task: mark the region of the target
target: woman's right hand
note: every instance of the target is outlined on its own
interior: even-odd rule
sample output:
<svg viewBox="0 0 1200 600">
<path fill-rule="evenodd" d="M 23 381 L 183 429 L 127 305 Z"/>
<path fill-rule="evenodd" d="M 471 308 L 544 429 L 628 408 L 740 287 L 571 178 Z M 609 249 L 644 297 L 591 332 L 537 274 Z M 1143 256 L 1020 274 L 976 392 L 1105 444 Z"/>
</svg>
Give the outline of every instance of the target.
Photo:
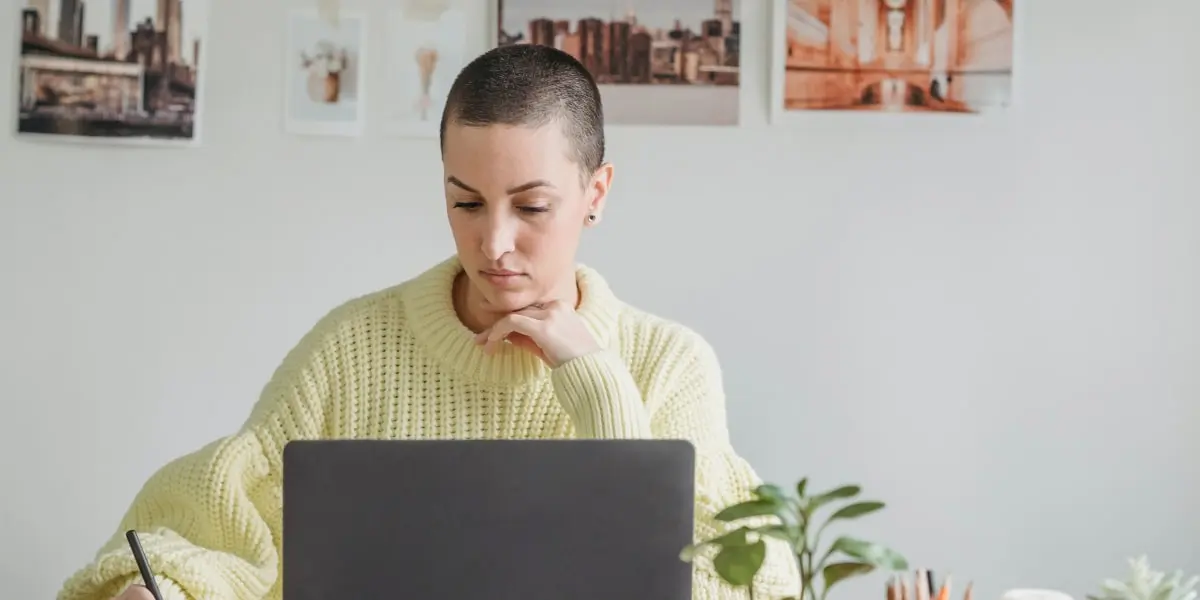
<svg viewBox="0 0 1200 600">
<path fill-rule="evenodd" d="M 154 600 L 154 596 L 149 590 L 149 589 L 141 585 L 131 585 L 112 600 Z"/>
</svg>

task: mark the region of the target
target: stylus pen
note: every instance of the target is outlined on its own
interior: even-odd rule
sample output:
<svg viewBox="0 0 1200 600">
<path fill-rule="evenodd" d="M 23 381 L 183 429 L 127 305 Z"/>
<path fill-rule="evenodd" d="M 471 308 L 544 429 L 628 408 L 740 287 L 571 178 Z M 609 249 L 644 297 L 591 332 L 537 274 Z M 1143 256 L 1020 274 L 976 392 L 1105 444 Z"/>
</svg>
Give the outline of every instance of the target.
<svg viewBox="0 0 1200 600">
<path fill-rule="evenodd" d="M 140 541 L 135 530 L 130 530 L 126 532 L 126 537 L 136 562 L 145 586 L 156 600 L 162 600 L 162 596 L 157 586 L 155 578 L 140 543 Z"/>
</svg>

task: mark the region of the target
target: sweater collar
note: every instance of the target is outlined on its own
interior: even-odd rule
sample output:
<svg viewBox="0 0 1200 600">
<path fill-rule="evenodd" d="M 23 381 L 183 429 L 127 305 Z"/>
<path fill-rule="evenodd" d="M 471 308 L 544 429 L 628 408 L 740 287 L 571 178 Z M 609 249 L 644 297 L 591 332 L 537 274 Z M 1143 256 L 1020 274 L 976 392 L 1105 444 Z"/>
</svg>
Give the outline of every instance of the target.
<svg viewBox="0 0 1200 600">
<path fill-rule="evenodd" d="M 420 348 L 443 367 L 482 383 L 523 383 L 538 380 L 548 375 L 549 369 L 542 361 L 529 352 L 507 345 L 489 357 L 474 340 L 474 333 L 459 320 L 453 304 L 453 286 L 456 276 L 464 269 L 455 255 L 407 282 L 401 292 L 408 328 Z M 577 313 L 602 348 L 608 348 L 614 337 L 620 304 L 602 277 L 594 270 L 578 264 L 576 274 L 581 294 L 581 301 Z"/>
</svg>

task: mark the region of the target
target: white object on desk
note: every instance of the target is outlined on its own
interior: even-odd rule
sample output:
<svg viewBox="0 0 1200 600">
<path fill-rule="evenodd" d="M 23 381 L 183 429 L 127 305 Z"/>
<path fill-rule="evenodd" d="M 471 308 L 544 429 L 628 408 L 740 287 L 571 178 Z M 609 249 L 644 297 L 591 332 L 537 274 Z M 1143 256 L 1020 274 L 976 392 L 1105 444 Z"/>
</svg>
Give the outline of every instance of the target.
<svg viewBox="0 0 1200 600">
<path fill-rule="evenodd" d="M 1060 591 L 1044 589 L 1014 589 L 1005 592 L 1002 596 L 1000 600 L 1074 600 L 1070 595 Z"/>
</svg>

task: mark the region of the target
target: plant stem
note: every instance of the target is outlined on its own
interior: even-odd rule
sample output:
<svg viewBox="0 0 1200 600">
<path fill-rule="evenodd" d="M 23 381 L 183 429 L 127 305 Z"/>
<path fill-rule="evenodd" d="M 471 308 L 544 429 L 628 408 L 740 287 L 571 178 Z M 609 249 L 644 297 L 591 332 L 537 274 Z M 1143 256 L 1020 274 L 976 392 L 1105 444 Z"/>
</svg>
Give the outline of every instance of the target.
<svg viewBox="0 0 1200 600">
<path fill-rule="evenodd" d="M 807 565 L 806 569 L 808 573 L 808 577 L 806 578 L 807 594 L 807 600 L 817 600 L 815 583 L 816 573 L 814 569 L 812 552 L 811 551 L 806 554 Z"/>
<path fill-rule="evenodd" d="M 799 600 L 818 600 L 815 594 L 813 565 L 812 552 L 806 546 L 797 555 L 798 568 L 800 572 L 801 586 Z"/>
<path fill-rule="evenodd" d="M 803 600 L 804 582 L 806 578 L 803 566 L 802 552 L 795 554 L 798 569 L 800 576 L 800 588 L 798 592 L 797 600 Z"/>
<path fill-rule="evenodd" d="M 810 569 L 822 570 L 833 553 L 834 549 L 832 547 L 827 550 L 817 562 L 815 567 L 810 566 Z"/>
<path fill-rule="evenodd" d="M 798 591 L 798 600 L 805 600 L 804 594 L 807 584 L 808 576 L 804 559 L 804 554 L 806 550 L 802 548 L 796 555 L 797 565 L 800 577 L 800 588 Z"/>
</svg>

